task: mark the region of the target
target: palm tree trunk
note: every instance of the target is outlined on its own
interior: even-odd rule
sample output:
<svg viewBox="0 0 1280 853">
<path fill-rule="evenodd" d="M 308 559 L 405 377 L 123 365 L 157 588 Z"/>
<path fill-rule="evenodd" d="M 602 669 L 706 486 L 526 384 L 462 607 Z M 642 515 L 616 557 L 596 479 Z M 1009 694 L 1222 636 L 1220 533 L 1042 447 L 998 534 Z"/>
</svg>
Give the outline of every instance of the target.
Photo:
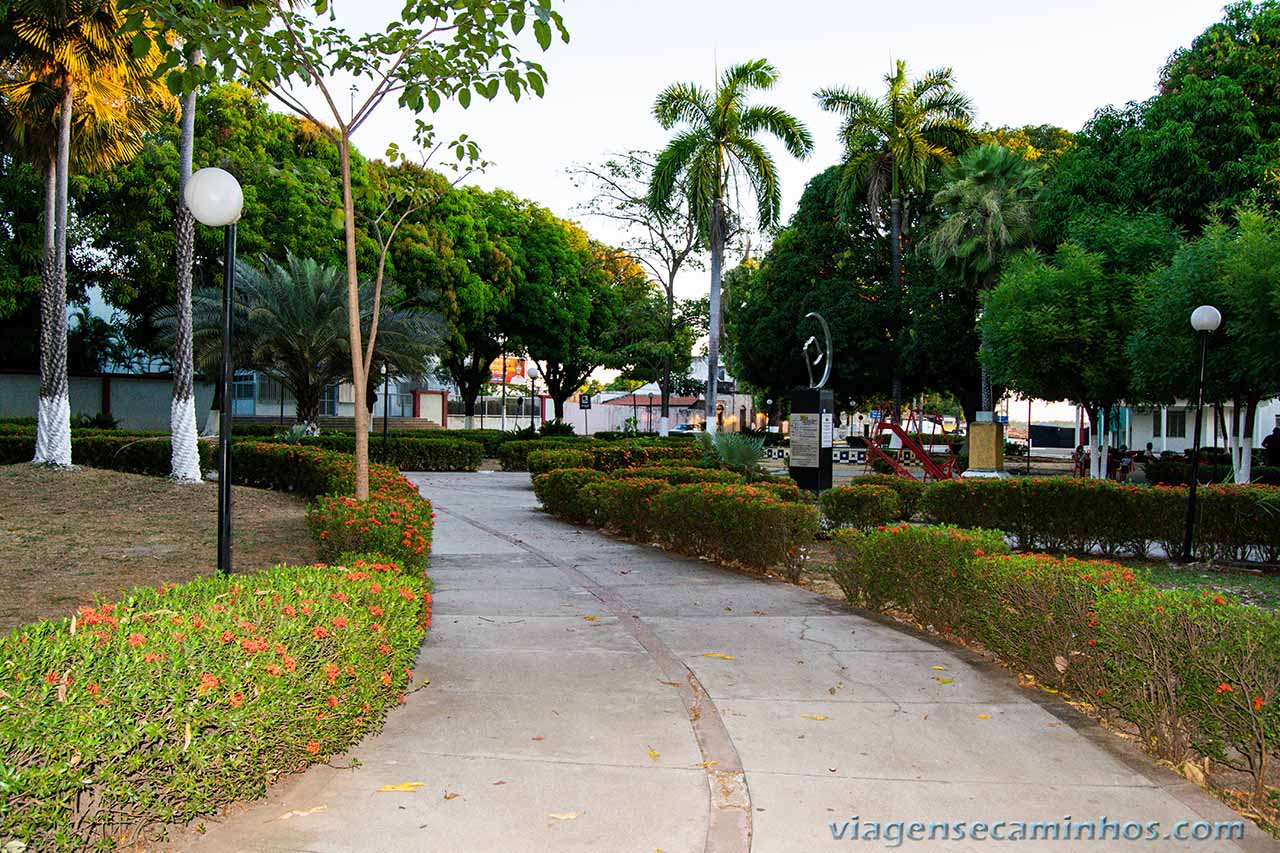
<svg viewBox="0 0 1280 853">
<path fill-rule="evenodd" d="M 891 199 L 891 221 L 890 226 L 892 283 L 895 296 L 901 294 L 902 284 L 901 232 L 902 228 L 902 202 L 896 191 Z M 899 422 L 901 413 L 903 394 L 901 364 L 895 360 L 894 371 L 891 381 L 892 405 L 892 422 Z M 896 184 L 896 169 L 894 179 Z M 900 352 L 897 359 L 901 358 Z"/>
<path fill-rule="evenodd" d="M 357 500 L 367 500 L 369 496 L 368 434 L 365 424 L 365 379 L 359 297 L 359 288 L 355 236 L 354 207 L 350 160 L 350 141 L 344 130 L 339 143 L 343 198 L 348 294 L 348 321 L 352 368 L 355 445 L 355 496 Z"/>
<path fill-rule="evenodd" d="M 46 206 L 53 215 L 53 234 L 49 235 L 49 224 L 46 220 L 46 258 L 42 278 L 41 385 L 38 405 L 36 453 L 33 462 L 61 467 L 71 467 L 70 411 L 67 374 L 66 263 L 70 138 L 72 111 L 75 93 L 74 82 L 68 79 L 65 84 L 60 112 L 56 167 L 53 181 L 46 180 Z M 52 235 L 52 252 L 48 251 Z"/>
<path fill-rule="evenodd" d="M 192 273 L 194 257 L 194 219 L 185 202 L 184 191 L 192 172 L 195 112 L 197 95 L 194 90 L 184 97 L 179 151 L 180 167 L 177 207 L 175 220 L 177 281 L 176 286 L 176 331 L 173 370 L 173 397 L 171 403 L 171 478 L 178 482 L 196 483 L 201 481 L 193 381 L 192 294 Z M 189 55 L 189 65 L 201 62 L 201 50 L 195 49 Z"/>
<path fill-rule="evenodd" d="M 716 415 L 718 390 L 721 293 L 721 286 L 724 246 L 722 226 L 722 200 L 716 199 L 713 208 L 710 229 L 711 257 L 711 279 L 709 301 L 709 329 L 707 382 L 705 396 L 705 430 L 713 434 L 716 430 Z"/>
</svg>

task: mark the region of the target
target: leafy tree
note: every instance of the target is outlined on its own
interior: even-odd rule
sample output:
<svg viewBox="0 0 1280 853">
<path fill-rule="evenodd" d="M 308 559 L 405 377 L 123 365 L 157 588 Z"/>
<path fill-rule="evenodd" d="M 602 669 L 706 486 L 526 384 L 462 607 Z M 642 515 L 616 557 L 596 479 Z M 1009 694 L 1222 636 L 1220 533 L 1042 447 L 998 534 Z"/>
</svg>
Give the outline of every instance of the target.
<svg viewBox="0 0 1280 853">
<path fill-rule="evenodd" d="M 237 366 L 255 370 L 281 383 L 295 397 L 297 422 L 315 432 L 324 388 L 350 378 L 350 341 L 346 321 L 345 279 L 341 268 L 289 255 L 284 266 L 265 258 L 261 270 L 244 261 L 237 261 L 237 285 L 234 307 L 236 327 Z M 439 344 L 440 331 L 434 319 L 420 309 L 394 309 L 388 301 L 380 305 L 378 361 L 405 375 L 418 375 Z M 221 363 L 221 288 L 202 288 L 193 293 L 193 333 L 195 357 L 203 370 L 216 371 Z M 176 334 L 176 309 L 170 305 L 159 318 L 170 335 Z M 367 331 L 374 319 L 370 313 L 362 317 L 362 327 Z"/>
<path fill-rule="evenodd" d="M 990 128 L 986 127 L 977 133 L 977 141 L 983 145 L 999 145 L 1046 170 L 1051 170 L 1058 162 L 1063 154 L 1075 144 L 1075 134 L 1063 128 L 1048 124 Z"/>
<path fill-rule="evenodd" d="M 885 76 L 886 92 L 879 99 L 863 91 L 839 87 L 820 90 L 815 94 L 822 108 L 842 116 L 840 138 L 845 147 L 845 162 L 842 174 L 842 193 L 848 207 L 857 193 L 866 191 L 869 211 L 881 211 L 884 192 L 889 191 L 890 209 L 889 239 L 891 255 L 891 281 L 895 293 L 902 294 L 903 195 L 925 192 L 929 173 L 950 160 L 974 140 L 972 106 L 968 97 L 956 89 L 950 68 L 930 71 L 917 81 L 908 80 L 905 61 L 898 60 L 893 72 Z M 903 370 L 900 366 L 892 379 L 894 416 L 901 410 Z"/>
<path fill-rule="evenodd" d="M 777 223 L 781 205 L 781 190 L 773 157 L 755 137 L 766 132 L 779 140 L 793 157 L 806 158 L 814 146 L 810 134 L 802 122 L 778 107 L 746 103 L 751 90 L 769 90 L 775 85 L 779 74 L 767 60 L 759 59 L 726 68 L 713 92 L 691 83 L 675 83 L 659 93 L 653 114 L 664 129 L 683 128 L 658 156 L 647 195 L 651 209 L 663 216 L 671 210 L 678 190 L 686 196 L 688 208 L 710 250 L 708 377 L 705 397 L 707 429 L 715 431 L 721 326 L 721 281 L 732 191 L 741 184 L 749 184 L 755 197 L 758 225 L 765 228 Z"/>
<path fill-rule="evenodd" d="M 678 322 L 680 313 L 674 283 L 684 267 L 699 268 L 705 241 L 689 206 L 689 194 L 683 186 L 677 186 L 668 203 L 668 209 L 655 211 L 647 196 L 656 162 L 650 152 L 630 151 L 601 163 L 578 166 L 569 170 L 574 181 L 587 186 L 593 194 L 582 207 L 582 212 L 613 222 L 628 234 L 620 247 L 636 259 L 661 286 L 666 300 L 648 302 L 647 309 L 663 320 L 664 344 L 642 355 L 633 349 L 634 361 L 637 367 L 643 362 L 659 386 L 662 400 L 659 432 L 665 435 L 669 422 L 669 402 L 675 383 L 687 374 L 691 344 L 688 326 Z M 646 332 L 642 339 L 652 342 L 652 335 Z"/>
<path fill-rule="evenodd" d="M 160 58 L 156 49 L 135 49 L 121 30 L 123 20 L 114 0 L 79 0 L 53 4 L 37 0 L 13 0 L 5 9 L 4 27 L 10 35 L 0 40 L 0 61 L 9 76 L 5 83 L 10 136 L 23 146 L 34 164 L 44 171 L 46 184 L 44 254 L 41 271 L 41 386 L 39 395 L 35 463 L 70 467 L 70 412 L 67 377 L 67 259 L 69 195 L 68 189 L 73 150 L 73 119 L 77 106 L 91 110 L 93 121 L 79 123 L 93 132 L 78 141 L 78 161 L 108 166 L 136 151 L 137 138 L 145 127 L 156 120 L 165 100 L 154 74 Z"/>
<path fill-rule="evenodd" d="M 1220 411 L 1223 403 L 1232 402 L 1232 417 L 1227 431 L 1236 482 L 1248 482 L 1251 477 L 1251 457 L 1258 402 L 1280 395 L 1280 368 L 1274 354 L 1280 350 L 1280 219 L 1273 213 L 1247 207 L 1239 212 L 1237 225 L 1214 223 L 1199 238 L 1180 247 L 1169 265 L 1154 272 L 1139 290 L 1137 327 L 1129 340 L 1128 353 L 1132 357 L 1136 398 L 1162 404 L 1195 398 L 1199 364 L 1198 342 L 1188 319 L 1198 305 L 1210 304 L 1220 309 L 1224 318 L 1222 328 L 1211 337 L 1206 373 L 1206 396 Z"/>
<path fill-rule="evenodd" d="M 988 290 L 998 277 L 1001 266 L 1010 252 L 1030 244 L 1033 234 L 1035 201 L 1040 189 L 1039 168 L 1029 160 L 999 145 L 982 145 L 970 149 L 943 169 L 943 186 L 933 197 L 934 210 L 940 215 L 928 240 L 929 250 L 936 265 L 953 265 L 969 287 L 978 292 Z M 992 412 L 993 399 L 989 378 L 981 377 L 981 409 Z"/>
<path fill-rule="evenodd" d="M 1050 400 L 1067 400 L 1086 409 L 1093 427 L 1093 477 L 1105 476 L 1105 467 L 1101 465 L 1104 429 L 1112 408 L 1130 395 L 1130 363 L 1124 346 L 1134 326 L 1134 286 L 1132 276 L 1108 273 L 1104 257 L 1067 243 L 1049 260 L 1030 250 L 1009 262 L 996 287 L 986 295 L 981 324 L 982 358 L 993 380 L 1026 396 Z"/>
<path fill-rule="evenodd" d="M 550 0 L 507 0 L 503 2 L 406 0 L 399 20 L 384 30 L 357 35 L 321 22 L 329 0 L 312 0 L 314 16 L 288 8 L 282 0 L 247 8 L 224 9 L 214 0 L 149 0 L 139 7 L 206 50 L 210 77 L 217 73 L 245 78 L 318 128 L 337 146 L 340 167 L 348 298 L 347 310 L 355 401 L 355 496 L 363 500 L 369 495 L 365 396 L 376 340 L 362 341 L 356 215 L 351 163 L 351 138 L 389 97 L 415 113 L 437 110 L 447 98 L 467 108 L 474 92 L 492 100 L 503 86 L 515 99 L 527 92 L 542 95 L 547 77 L 540 64 L 521 58 L 517 39 L 531 16 L 533 34 L 543 51 L 550 46 L 554 27 L 567 42 L 568 34 Z M 324 122 L 291 91 L 290 83 L 299 82 L 320 92 L 325 105 Z M 183 72 L 170 74 L 171 86 L 182 89 L 196 85 L 205 72 L 190 65 Z M 478 146 L 462 134 L 451 145 L 459 160 L 478 161 Z M 415 141 L 428 150 L 436 146 L 434 128 L 419 119 Z M 344 98 L 350 78 L 368 82 L 359 97 Z M 371 316 L 380 316 L 381 278 L 373 286 Z"/>
<path fill-rule="evenodd" d="M 898 339 L 907 324 L 906 307 L 887 284 L 890 260 L 887 246 L 869 214 L 845 217 L 841 191 L 843 167 L 833 166 L 810 181 L 788 226 L 780 232 L 757 270 L 740 285 L 732 332 L 735 376 L 779 400 L 793 388 L 809 384 L 800 349 L 808 334 L 817 332 L 816 324 L 803 318 L 810 310 L 820 312 L 830 325 L 833 341 L 831 388 L 842 405 L 883 394 L 897 365 Z"/>
</svg>

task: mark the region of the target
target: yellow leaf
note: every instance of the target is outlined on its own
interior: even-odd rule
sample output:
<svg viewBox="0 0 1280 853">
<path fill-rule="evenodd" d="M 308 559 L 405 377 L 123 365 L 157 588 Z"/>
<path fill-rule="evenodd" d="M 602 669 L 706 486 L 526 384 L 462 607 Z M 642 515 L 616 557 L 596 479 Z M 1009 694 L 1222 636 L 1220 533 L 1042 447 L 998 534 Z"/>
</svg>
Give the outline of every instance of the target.
<svg viewBox="0 0 1280 853">
<path fill-rule="evenodd" d="M 563 821 L 574 820 L 585 813 L 580 811 L 576 811 L 574 812 L 550 813 L 548 816 L 553 819 Z"/>
<path fill-rule="evenodd" d="M 701 656 L 709 658 L 716 658 L 726 660 L 736 660 L 735 656 L 717 652 L 711 652 L 709 653 L 705 653 Z"/>
<path fill-rule="evenodd" d="M 652 761 L 656 762 L 660 760 L 660 753 L 656 750 L 650 747 L 648 750 L 648 756 Z"/>
<path fill-rule="evenodd" d="M 987 720 L 991 719 L 991 716 L 987 714 L 981 714 L 977 715 L 978 720 L 979 719 Z"/>
<path fill-rule="evenodd" d="M 930 668 L 936 671 L 945 671 L 947 667 L 939 665 L 935 665 Z"/>
<path fill-rule="evenodd" d="M 815 714 L 800 714 L 800 717 L 803 718 L 818 721 L 824 721 L 828 719 L 827 715 Z"/>
<path fill-rule="evenodd" d="M 583 617 L 585 621 L 594 622 L 598 620 L 598 617 L 591 615 L 587 615 Z"/>
<path fill-rule="evenodd" d="M 949 678 L 945 678 L 934 676 L 934 680 L 944 685 L 953 683 L 954 679 Z"/>
<path fill-rule="evenodd" d="M 719 760 L 710 760 L 699 763 L 695 766 L 703 769 L 707 769 L 719 764 Z"/>
<path fill-rule="evenodd" d="M 384 785 L 377 789 L 380 792 L 413 792 L 426 784 L 422 782 L 406 782 L 404 783 Z"/>
</svg>

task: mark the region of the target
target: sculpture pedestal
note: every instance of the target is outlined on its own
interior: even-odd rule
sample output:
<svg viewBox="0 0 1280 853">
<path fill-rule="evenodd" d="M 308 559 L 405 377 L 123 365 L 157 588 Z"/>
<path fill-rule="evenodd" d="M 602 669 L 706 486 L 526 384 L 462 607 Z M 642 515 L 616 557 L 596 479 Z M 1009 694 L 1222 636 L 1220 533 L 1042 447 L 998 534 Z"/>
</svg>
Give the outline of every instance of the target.
<svg viewBox="0 0 1280 853">
<path fill-rule="evenodd" d="M 995 421 L 993 412 L 979 412 L 977 421 L 970 425 L 968 437 L 969 447 L 969 466 L 962 476 L 966 478 L 1004 478 L 1009 476 L 1004 468 L 1004 425 Z"/>
<path fill-rule="evenodd" d="M 789 474 L 802 489 L 819 493 L 832 487 L 834 398 L 832 391 L 815 389 L 798 389 L 791 393 L 790 446 Z"/>
</svg>

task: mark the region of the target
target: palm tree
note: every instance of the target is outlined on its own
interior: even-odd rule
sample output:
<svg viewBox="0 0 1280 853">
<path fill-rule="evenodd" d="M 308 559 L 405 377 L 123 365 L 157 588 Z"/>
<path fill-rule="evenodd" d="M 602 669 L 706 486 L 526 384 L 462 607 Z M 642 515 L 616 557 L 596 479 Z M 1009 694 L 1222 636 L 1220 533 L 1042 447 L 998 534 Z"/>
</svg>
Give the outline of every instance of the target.
<svg viewBox="0 0 1280 853">
<path fill-rule="evenodd" d="M 1027 246 L 1033 237 L 1035 203 L 1041 187 L 1040 169 L 1030 161 L 1000 145 L 990 144 L 970 149 L 944 168 L 942 188 L 933 196 L 933 204 L 942 217 L 928 241 L 928 249 L 936 265 L 955 263 L 971 288 L 979 292 L 989 289 L 998 277 L 1003 259 L 1012 251 Z M 985 365 L 981 369 L 982 410 L 991 412 L 993 403 L 989 377 Z"/>
<path fill-rule="evenodd" d="M 728 196 L 744 181 L 754 194 L 759 227 L 777 224 L 781 206 L 781 191 L 774 158 L 755 137 L 766 132 L 779 140 L 793 157 L 804 158 L 812 151 L 813 140 L 805 125 L 784 110 L 773 106 L 747 104 L 747 96 L 754 90 L 768 90 L 777 82 L 779 72 L 766 60 L 756 59 L 725 69 L 713 92 L 691 83 L 674 83 L 659 94 L 652 112 L 665 131 L 681 125 L 682 129 L 658 156 L 649 187 L 648 203 L 656 215 L 673 209 L 672 196 L 680 185 L 688 195 L 688 208 L 711 249 L 710 315 L 706 401 L 706 429 L 715 431 L 721 324 L 721 278 L 729 217 Z"/>
<path fill-rule="evenodd" d="M 839 114 L 844 119 L 839 133 L 845 148 L 845 162 L 842 174 L 842 193 L 849 203 L 857 192 L 865 190 L 871 211 L 881 211 L 886 187 L 890 195 L 890 238 L 893 292 L 902 292 L 903 194 L 924 192 L 930 172 L 950 160 L 973 141 L 973 111 L 970 99 L 955 88 L 951 68 L 932 70 L 916 81 L 908 80 L 905 61 L 897 60 L 894 71 L 885 77 L 886 93 L 878 99 L 860 90 L 850 90 L 842 87 L 822 89 L 815 94 L 822 109 Z M 893 374 L 893 417 L 897 419 L 901 410 L 902 378 L 900 369 Z"/>
<path fill-rule="evenodd" d="M 296 421 L 315 431 L 324 389 L 352 376 L 347 315 L 346 275 L 343 270 L 289 254 L 283 265 L 264 258 L 262 270 L 244 261 L 237 261 L 237 285 L 233 307 L 237 368 L 257 370 L 287 388 L 296 401 Z M 394 299 L 382 302 L 375 361 L 388 364 L 390 371 L 403 376 L 421 375 L 427 358 L 436 352 L 443 337 L 438 317 L 422 310 L 393 307 Z M 222 333 L 220 288 L 204 288 L 194 292 L 192 325 L 194 362 L 205 372 L 217 372 L 220 366 Z M 176 305 L 158 315 L 157 324 L 168 336 L 177 334 L 178 324 Z M 366 331 L 371 324 L 370 307 L 362 322 Z M 361 305 L 372 306 L 372 298 Z"/>
<path fill-rule="evenodd" d="M 35 463 L 69 467 L 71 462 L 70 421 L 66 357 L 66 321 L 68 183 L 73 154 L 73 125 L 91 126 L 75 120 L 78 108 L 90 111 L 94 132 L 76 140 L 77 161 L 104 166 L 133 155 L 141 146 L 141 134 L 158 122 L 162 109 L 173 101 L 154 74 L 161 57 L 153 45 L 142 56 L 135 55 L 132 39 L 122 34 L 124 18 L 112 0 L 11 0 L 4 23 L 12 36 L 5 40 L 0 62 L 19 72 L 5 80 L 5 90 L 20 121 L 11 126 L 46 177 L 45 249 L 41 272 L 41 371 Z"/>
</svg>

